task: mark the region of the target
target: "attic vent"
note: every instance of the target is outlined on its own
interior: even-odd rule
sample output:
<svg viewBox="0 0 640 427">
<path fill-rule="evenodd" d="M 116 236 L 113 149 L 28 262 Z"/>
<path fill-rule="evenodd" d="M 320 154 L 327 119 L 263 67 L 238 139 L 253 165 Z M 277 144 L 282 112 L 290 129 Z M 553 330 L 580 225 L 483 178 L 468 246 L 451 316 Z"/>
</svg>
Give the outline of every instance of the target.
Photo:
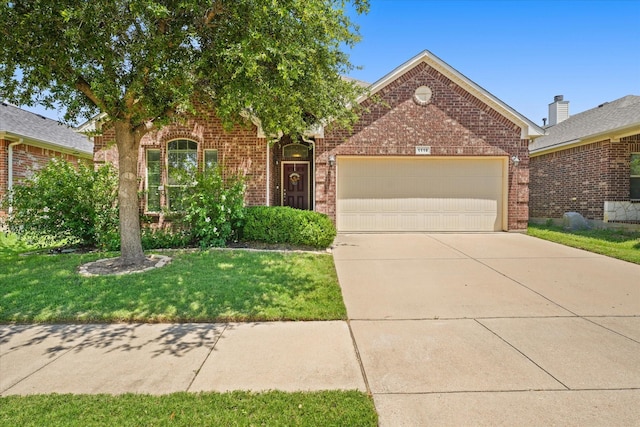
<svg viewBox="0 0 640 427">
<path fill-rule="evenodd" d="M 421 86 L 416 89 L 414 96 L 414 101 L 419 105 L 424 105 L 422 106 L 429 104 L 432 96 L 432 90 L 427 86 Z"/>
<path fill-rule="evenodd" d="M 598 108 L 600 108 L 608 104 L 609 104 L 609 102 L 605 102 L 605 103 L 598 105 Z"/>
</svg>

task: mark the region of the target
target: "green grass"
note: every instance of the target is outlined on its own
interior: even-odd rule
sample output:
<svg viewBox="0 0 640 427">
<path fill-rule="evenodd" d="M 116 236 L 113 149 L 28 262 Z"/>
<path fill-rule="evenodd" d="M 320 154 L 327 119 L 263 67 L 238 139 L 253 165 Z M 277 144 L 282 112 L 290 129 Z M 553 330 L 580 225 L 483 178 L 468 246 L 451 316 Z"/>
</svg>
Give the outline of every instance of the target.
<svg viewBox="0 0 640 427">
<path fill-rule="evenodd" d="M 328 391 L 324 392 L 302 393 L 269 392 L 263 393 L 234 392 L 226 393 L 202 393 L 198 394 L 178 393 L 162 396 L 127 394 L 117 396 L 105 395 L 45 395 L 0 397 L 0 426 L 187 426 L 377 426 L 377 417 L 372 399 L 363 393 L 355 391 Z"/>
<path fill-rule="evenodd" d="M 173 262 L 165 267 L 140 274 L 117 276 L 83 277 L 77 274 L 77 268 L 84 263 L 117 254 L 18 255 L 29 248 L 12 237 L 0 235 L 0 323 L 117 322 L 212 322 L 235 321 L 310 320 L 331 320 L 347 318 L 332 258 L 329 254 L 301 253 L 259 252 L 220 250 L 189 252 L 170 252 Z"/>
<path fill-rule="evenodd" d="M 640 264 L 640 231 L 631 231 L 607 229 L 595 229 L 576 231 L 568 231 L 556 226 L 552 226 L 535 224 L 530 224 L 528 230 L 529 235 L 562 244 L 634 263 Z"/>
</svg>

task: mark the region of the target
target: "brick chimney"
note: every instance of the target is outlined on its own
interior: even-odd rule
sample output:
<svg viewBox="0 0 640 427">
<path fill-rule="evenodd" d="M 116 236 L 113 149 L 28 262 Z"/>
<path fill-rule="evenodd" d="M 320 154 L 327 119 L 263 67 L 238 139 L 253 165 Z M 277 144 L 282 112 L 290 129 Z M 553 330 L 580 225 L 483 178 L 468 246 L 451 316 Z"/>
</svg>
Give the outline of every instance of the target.
<svg viewBox="0 0 640 427">
<path fill-rule="evenodd" d="M 569 101 L 563 101 L 563 95 L 555 95 L 553 103 L 549 104 L 549 126 L 553 126 L 569 118 Z"/>
</svg>

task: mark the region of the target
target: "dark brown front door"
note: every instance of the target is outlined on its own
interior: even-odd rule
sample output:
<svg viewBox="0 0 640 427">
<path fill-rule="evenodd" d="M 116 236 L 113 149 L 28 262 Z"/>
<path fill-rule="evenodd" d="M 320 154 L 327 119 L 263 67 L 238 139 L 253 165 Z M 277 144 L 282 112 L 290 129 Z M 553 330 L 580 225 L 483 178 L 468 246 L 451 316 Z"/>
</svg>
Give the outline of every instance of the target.
<svg viewBox="0 0 640 427">
<path fill-rule="evenodd" d="M 309 162 L 283 162 L 282 177 L 282 205 L 305 210 L 309 209 Z"/>
</svg>

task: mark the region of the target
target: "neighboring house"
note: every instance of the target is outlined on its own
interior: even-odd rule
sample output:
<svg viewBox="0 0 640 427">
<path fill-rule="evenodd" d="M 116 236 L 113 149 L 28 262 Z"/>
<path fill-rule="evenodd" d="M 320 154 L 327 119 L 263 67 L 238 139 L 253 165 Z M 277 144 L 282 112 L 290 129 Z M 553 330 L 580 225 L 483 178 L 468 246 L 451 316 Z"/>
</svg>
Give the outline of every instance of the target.
<svg viewBox="0 0 640 427">
<path fill-rule="evenodd" d="M 536 139 L 530 146 L 530 199 L 531 217 L 535 219 L 548 218 L 562 218 L 565 212 L 578 212 L 588 219 L 607 222 L 640 223 L 640 96 L 630 95 L 569 117 L 568 112 L 568 102 L 558 96 L 550 106 L 550 127 L 546 129 L 547 135 Z"/>
<path fill-rule="evenodd" d="M 81 159 L 91 163 L 93 156 L 93 143 L 85 136 L 78 133 L 71 128 L 58 122 L 27 111 L 5 102 L 0 102 L 0 199 L 4 198 L 13 185 L 32 175 L 33 171 L 40 169 L 52 158 L 57 157 L 73 162 L 77 162 Z M 0 216 L 5 213 L 0 210 Z"/>
<path fill-rule="evenodd" d="M 424 51 L 370 86 L 370 95 L 359 101 L 367 108 L 351 131 L 317 128 L 297 141 L 285 136 L 273 143 L 256 124 L 246 128 L 238 126 L 228 133 L 224 131 L 213 111 L 180 124 L 171 125 L 143 137 L 139 158 L 140 190 L 145 194 L 142 211 L 162 221 L 166 211 L 179 209 L 181 189 L 173 178 L 190 165 L 205 169 L 219 163 L 227 170 L 242 171 L 247 177 L 246 204 L 251 205 L 283 205 L 319 211 L 331 216 L 340 232 L 409 231 L 522 231 L 526 229 L 528 217 L 528 147 L 530 140 L 543 134 L 543 130 L 428 51 Z M 112 133 L 104 129 L 104 135 L 95 138 L 95 162 L 117 162 Z M 382 102 L 372 102 L 373 94 Z"/>
</svg>

